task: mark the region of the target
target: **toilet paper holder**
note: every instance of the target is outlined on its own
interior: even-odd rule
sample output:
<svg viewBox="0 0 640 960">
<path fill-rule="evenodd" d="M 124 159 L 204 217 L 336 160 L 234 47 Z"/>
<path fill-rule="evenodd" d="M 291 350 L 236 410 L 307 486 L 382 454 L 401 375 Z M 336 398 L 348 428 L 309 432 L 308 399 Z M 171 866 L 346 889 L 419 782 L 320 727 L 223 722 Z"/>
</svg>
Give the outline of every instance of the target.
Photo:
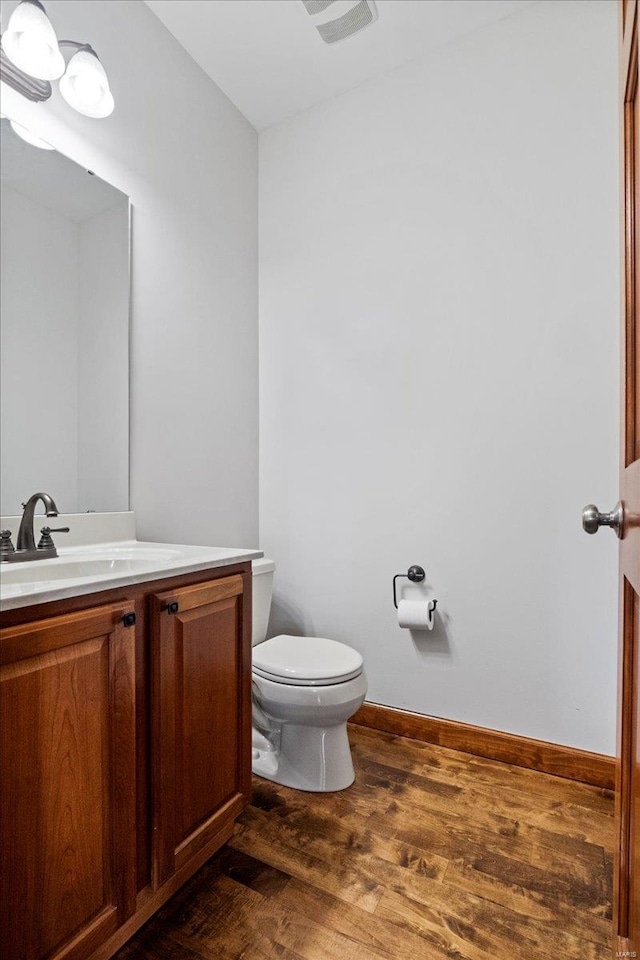
<svg viewBox="0 0 640 960">
<path fill-rule="evenodd" d="M 424 581 L 426 575 L 424 569 L 418 565 L 411 565 L 406 574 L 398 574 L 393 577 L 393 599 L 395 608 L 398 609 L 398 606 L 396 592 L 396 581 L 400 578 L 407 578 L 412 582 L 418 583 Z M 437 601 L 437 599 L 430 602 L 433 604 L 432 608 L 435 612 Z"/>
</svg>

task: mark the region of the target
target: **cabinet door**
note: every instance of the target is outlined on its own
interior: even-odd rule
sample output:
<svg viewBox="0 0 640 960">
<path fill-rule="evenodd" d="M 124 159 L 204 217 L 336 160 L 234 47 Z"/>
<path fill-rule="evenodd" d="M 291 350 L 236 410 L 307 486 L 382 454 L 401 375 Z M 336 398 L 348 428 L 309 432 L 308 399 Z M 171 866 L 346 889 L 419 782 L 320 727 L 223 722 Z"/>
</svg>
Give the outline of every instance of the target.
<svg viewBox="0 0 640 960">
<path fill-rule="evenodd" d="M 153 752 L 154 798 L 154 860 L 156 885 L 160 885 L 194 856 L 211 854 L 229 836 L 230 826 L 247 801 L 250 787 L 250 734 L 251 730 L 250 679 L 250 592 L 243 590 L 243 576 L 236 575 L 156 595 L 152 600 Z"/>
<path fill-rule="evenodd" d="M 130 607 L 117 604 L 0 630 L 0 893 L 1 913 L 0 954 L 4 960 L 77 960 L 88 957 L 135 909 L 135 781 L 134 628 L 124 626 L 123 617 Z"/>
</svg>

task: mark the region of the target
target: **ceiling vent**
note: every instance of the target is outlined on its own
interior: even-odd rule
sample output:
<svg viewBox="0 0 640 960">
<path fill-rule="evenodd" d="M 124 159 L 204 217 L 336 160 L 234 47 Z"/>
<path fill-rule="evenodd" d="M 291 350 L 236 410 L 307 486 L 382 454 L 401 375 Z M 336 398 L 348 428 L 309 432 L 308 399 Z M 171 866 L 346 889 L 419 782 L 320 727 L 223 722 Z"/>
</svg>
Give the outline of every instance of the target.
<svg viewBox="0 0 640 960">
<path fill-rule="evenodd" d="M 308 14 L 312 17 L 317 30 L 324 42 L 330 44 L 348 38 L 378 19 L 375 3 L 371 0 L 302 0 Z"/>
</svg>

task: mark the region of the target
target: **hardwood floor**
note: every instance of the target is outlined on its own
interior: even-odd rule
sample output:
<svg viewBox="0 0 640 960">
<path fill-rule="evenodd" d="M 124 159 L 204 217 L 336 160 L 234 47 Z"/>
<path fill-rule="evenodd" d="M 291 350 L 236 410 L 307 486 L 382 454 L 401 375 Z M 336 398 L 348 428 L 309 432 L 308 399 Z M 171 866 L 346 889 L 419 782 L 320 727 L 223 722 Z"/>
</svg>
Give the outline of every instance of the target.
<svg viewBox="0 0 640 960">
<path fill-rule="evenodd" d="M 256 778 L 251 805 L 239 821 L 232 841 L 198 873 L 117 956 L 118 960 L 426 960 L 526 960 L 598 960 L 610 957 L 613 799 L 605 790 L 360 727 L 350 727 L 357 782 L 342 794 L 303 794 Z"/>
</svg>

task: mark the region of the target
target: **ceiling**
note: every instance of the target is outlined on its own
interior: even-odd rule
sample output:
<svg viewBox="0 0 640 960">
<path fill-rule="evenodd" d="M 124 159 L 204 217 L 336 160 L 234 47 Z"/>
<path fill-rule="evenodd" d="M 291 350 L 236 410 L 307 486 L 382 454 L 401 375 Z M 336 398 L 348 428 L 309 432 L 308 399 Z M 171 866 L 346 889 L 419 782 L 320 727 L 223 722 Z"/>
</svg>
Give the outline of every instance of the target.
<svg viewBox="0 0 640 960">
<path fill-rule="evenodd" d="M 405 63 L 470 34 L 531 5 L 536 0 L 377 0 L 379 19 L 357 35 L 330 46 L 322 41 L 301 0 L 144 0 L 187 51 L 259 131 Z"/>
</svg>

